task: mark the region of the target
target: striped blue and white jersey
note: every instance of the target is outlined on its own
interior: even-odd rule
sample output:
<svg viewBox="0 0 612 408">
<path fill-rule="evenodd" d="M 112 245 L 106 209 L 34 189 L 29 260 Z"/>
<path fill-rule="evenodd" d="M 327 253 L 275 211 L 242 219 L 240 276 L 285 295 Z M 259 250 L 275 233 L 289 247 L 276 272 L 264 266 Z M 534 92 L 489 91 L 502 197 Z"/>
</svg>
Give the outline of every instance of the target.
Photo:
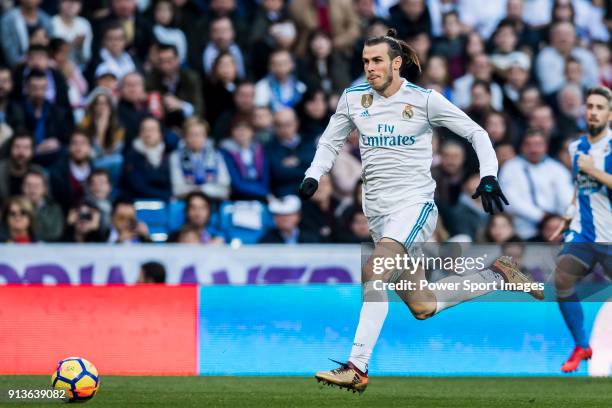
<svg viewBox="0 0 612 408">
<path fill-rule="evenodd" d="M 349 133 L 356 128 L 359 132 L 364 197 L 363 205 L 366 216 L 387 215 L 408 206 L 432 201 L 436 183 L 431 176 L 432 150 L 432 127 L 445 127 L 470 141 L 476 151 L 480 164 L 480 176 L 497 175 L 498 165 L 494 150 L 486 132 L 463 112 L 435 90 L 421 88 L 403 79 L 400 90 L 389 97 L 381 96 L 366 83 L 347 88 L 341 96 L 336 111 L 319 141 L 315 157 L 305 176 L 317 179 L 329 172 Z"/>
<path fill-rule="evenodd" d="M 587 154 L 593 157 L 596 168 L 612 174 L 612 132 L 609 128 L 607 135 L 595 143 L 591 144 L 587 136 L 583 136 L 570 144 L 569 151 L 573 166 L 573 178 L 576 190 L 576 200 L 577 210 L 570 224 L 570 232 L 566 238 L 566 242 L 584 241 L 589 242 L 612 242 L 612 189 L 608 188 L 594 178 L 579 170 L 577 164 L 577 160 L 581 154 Z M 575 233 L 579 234 L 578 238 Z"/>
</svg>

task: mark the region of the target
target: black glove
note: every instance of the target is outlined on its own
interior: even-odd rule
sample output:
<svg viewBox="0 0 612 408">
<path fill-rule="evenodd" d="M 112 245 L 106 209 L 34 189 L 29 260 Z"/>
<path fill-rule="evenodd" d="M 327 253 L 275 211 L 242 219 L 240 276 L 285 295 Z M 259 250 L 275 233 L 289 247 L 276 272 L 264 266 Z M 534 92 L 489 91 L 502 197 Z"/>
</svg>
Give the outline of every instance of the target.
<svg viewBox="0 0 612 408">
<path fill-rule="evenodd" d="M 299 194 L 301 198 L 305 200 L 309 199 L 313 196 L 316 191 L 318 187 L 318 182 L 315 178 L 307 177 L 302 182 L 299 187 Z"/>
<path fill-rule="evenodd" d="M 487 213 L 494 214 L 494 203 L 496 204 L 499 210 L 503 212 L 503 207 L 502 200 L 506 205 L 510 205 L 503 193 L 495 176 L 485 176 L 481 181 L 472 198 L 475 199 L 480 196 L 482 200 L 483 208 Z"/>
</svg>

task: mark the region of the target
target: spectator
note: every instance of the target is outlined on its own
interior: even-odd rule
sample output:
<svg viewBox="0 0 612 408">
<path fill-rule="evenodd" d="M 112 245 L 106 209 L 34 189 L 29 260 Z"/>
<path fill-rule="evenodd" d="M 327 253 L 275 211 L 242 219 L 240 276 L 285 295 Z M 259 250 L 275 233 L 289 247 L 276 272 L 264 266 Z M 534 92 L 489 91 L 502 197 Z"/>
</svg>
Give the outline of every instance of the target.
<svg viewBox="0 0 612 408">
<path fill-rule="evenodd" d="M 325 94 L 323 90 L 319 88 L 314 88 L 307 91 L 299 105 L 296 108 L 300 122 L 300 133 L 307 140 L 316 140 L 323 133 L 329 122 L 328 102 Z"/>
<path fill-rule="evenodd" d="M 287 12 L 284 0 L 263 0 L 259 5 L 254 15 L 248 40 L 252 50 L 252 45 L 263 40 L 267 37 L 270 27 L 276 23 L 287 19 Z"/>
<path fill-rule="evenodd" d="M 64 227 L 64 216 L 60 206 L 52 199 L 48 195 L 49 189 L 47 177 L 41 170 L 31 170 L 24 176 L 23 185 L 23 195 L 29 200 L 32 205 L 35 216 L 34 231 L 37 239 L 48 242 L 57 241 L 62 235 Z"/>
<path fill-rule="evenodd" d="M 359 147 L 359 132 L 355 130 L 350 133 L 337 158 L 335 163 L 330 172 L 335 189 L 335 193 L 340 197 L 353 197 L 356 184 L 361 181 L 361 159 Z"/>
<path fill-rule="evenodd" d="M 156 41 L 162 45 L 171 45 L 175 48 L 179 63 L 180 64 L 185 63 L 187 55 L 187 42 L 186 37 L 183 31 L 175 26 L 174 22 L 175 18 L 173 1 L 169 0 L 159 0 L 153 7 L 153 15 L 154 21 L 153 34 Z"/>
<path fill-rule="evenodd" d="M 516 32 L 515 25 L 511 22 L 502 20 L 497 27 L 492 39 L 493 47 L 491 58 L 491 62 L 497 74 L 501 74 L 510 67 L 510 66 L 520 55 L 528 58 L 527 55 L 517 50 L 519 38 Z"/>
<path fill-rule="evenodd" d="M 563 85 L 564 81 L 564 77 L 563 73 L 566 59 L 571 56 L 578 60 L 582 66 L 584 72 L 583 85 L 587 88 L 598 84 L 598 69 L 597 62 L 590 51 L 576 45 L 576 35 L 574 27 L 570 22 L 557 22 L 552 25 L 551 30 L 550 41 L 551 45 L 541 50 L 538 55 L 535 63 L 536 74 L 544 94 L 550 94 L 560 89 Z"/>
<path fill-rule="evenodd" d="M 45 48 L 49 46 L 50 42 L 49 34 L 45 28 L 41 26 L 35 26 L 29 34 L 29 49 L 35 46 L 41 46 Z"/>
<path fill-rule="evenodd" d="M 453 97 L 452 92 L 452 87 L 450 84 L 450 79 L 447 61 L 443 56 L 433 55 L 428 60 L 424 72 L 423 82 L 427 88 L 437 88 L 442 95 L 451 101 Z"/>
<path fill-rule="evenodd" d="M 435 39 L 432 48 L 432 55 L 438 55 L 440 60 L 444 65 L 445 74 L 444 79 L 447 85 L 450 78 L 457 78 L 464 74 L 464 70 L 463 65 L 464 51 L 467 40 L 466 34 L 462 34 L 462 30 L 458 15 L 456 11 L 451 11 L 443 15 L 443 36 Z"/>
<path fill-rule="evenodd" d="M 209 199 L 202 191 L 194 191 L 187 194 L 185 201 L 185 223 L 180 230 L 173 233 L 170 237 L 170 242 L 180 242 L 181 235 L 187 234 L 186 229 L 193 230 L 194 228 L 197 235 L 197 242 L 204 244 L 222 244 L 224 240 L 216 229 L 210 225 L 211 209 L 211 204 Z"/>
<path fill-rule="evenodd" d="M 92 83 L 94 77 L 103 72 L 111 72 L 120 80 L 128 74 L 133 72 L 139 70 L 139 63 L 126 49 L 128 43 L 124 26 L 117 22 L 107 26 L 104 32 L 102 46 L 93 56 L 89 65 L 87 72 L 87 77 Z M 117 2 L 122 0 L 113 0 Z"/>
<path fill-rule="evenodd" d="M 523 239 L 529 239 L 537 233 L 537 226 L 541 221 L 546 213 L 564 213 L 573 196 L 573 187 L 569 171 L 560 163 L 546 155 L 548 147 L 546 138 L 541 131 L 535 129 L 527 132 L 524 137 L 521 146 L 521 155 L 505 163 L 499 174 L 500 183 L 510 204 L 507 208 L 509 213 L 513 215 L 517 234 Z"/>
<path fill-rule="evenodd" d="M 94 88 L 102 88 L 106 89 L 112 93 L 113 97 L 118 98 L 119 88 L 119 81 L 115 74 L 107 70 L 101 70 L 96 73 L 95 80 Z"/>
<path fill-rule="evenodd" d="M 198 19 L 202 13 L 201 7 L 195 3 L 197 2 L 190 0 L 171 0 L 174 7 L 174 19 L 176 26 L 182 30 L 187 35 L 189 35 L 195 26 Z M 198 41 L 194 41 L 190 36 L 187 39 L 188 52 L 191 41 L 194 47 L 200 47 L 201 43 Z M 201 40 L 199 37 L 197 40 Z"/>
<path fill-rule="evenodd" d="M 172 194 L 172 187 L 170 179 L 170 165 L 164 141 L 160 122 L 155 117 L 147 117 L 141 122 L 138 137 L 132 142 L 131 147 L 125 157 L 121 179 L 123 196 L 132 199 L 154 199 L 168 201 Z"/>
<path fill-rule="evenodd" d="M 245 46 L 248 36 L 248 26 L 243 15 L 239 12 L 236 0 L 211 0 L 207 11 L 188 31 L 188 45 L 190 49 L 189 53 L 192 66 L 202 69 L 202 49 L 206 47 L 208 41 L 211 39 L 221 45 L 232 43 L 233 39 L 225 44 L 225 40 L 218 42 L 220 36 L 226 38 L 230 37 L 235 38 L 238 43 L 235 47 L 239 48 Z M 216 40 L 212 39 L 213 33 L 213 26 L 219 19 L 228 19 L 231 27 L 231 33 L 224 29 L 228 27 L 224 22 L 222 27 L 218 26 L 214 28 L 214 34 Z M 211 63 L 216 58 L 216 54 L 211 57 Z"/>
<path fill-rule="evenodd" d="M 424 33 L 431 37 L 432 29 L 431 20 L 429 10 L 424 0 L 399 0 L 398 3 L 389 9 L 389 14 L 390 26 L 394 28 L 398 31 L 398 38 L 406 39 L 420 33 Z"/>
<path fill-rule="evenodd" d="M 483 4 L 477 0 L 462 0 L 457 4 L 459 14 L 461 17 L 461 21 L 466 25 L 473 28 L 484 38 L 489 38 L 494 31 L 500 19 L 504 16 L 506 10 L 505 3 L 507 2 L 491 2 Z"/>
<path fill-rule="evenodd" d="M 160 44 L 157 49 L 157 57 L 154 68 L 147 77 L 147 89 L 151 92 L 159 92 L 162 96 L 162 102 L 165 114 L 166 125 L 181 127 L 184 120 L 193 116 L 202 116 L 204 112 L 204 103 L 201 92 L 201 83 L 197 73 L 188 68 L 182 68 L 177 50 L 173 45 Z"/>
<path fill-rule="evenodd" d="M 333 1 L 325 0 L 318 2 L 314 2 L 310 0 L 293 0 L 289 5 L 289 12 L 298 29 L 298 42 L 296 48 L 297 56 L 304 56 L 308 46 L 308 39 L 311 33 L 317 29 L 321 29 L 331 36 L 333 45 L 335 51 L 348 56 L 352 48 L 353 43 L 359 36 L 359 18 L 355 11 L 351 0 L 335 0 Z"/>
<path fill-rule="evenodd" d="M 218 56 L 222 52 L 228 52 L 233 56 L 237 69 L 237 76 L 241 79 L 245 77 L 246 72 L 243 54 L 240 48 L 235 42 L 235 33 L 231 18 L 225 17 L 221 17 L 212 21 L 210 25 L 210 40 L 204 49 L 202 59 L 204 73 L 209 76 L 212 71 L 213 65 Z"/>
<path fill-rule="evenodd" d="M 521 241 L 520 237 L 516 234 L 513 224 L 513 217 L 507 213 L 497 213 L 489 217 L 488 221 L 485 227 L 484 236 L 484 242 L 490 243 L 501 244 L 508 242 L 519 242 Z"/>
<path fill-rule="evenodd" d="M 232 108 L 233 102 L 233 94 L 236 90 L 237 74 L 237 66 L 233 56 L 227 52 L 221 52 L 215 60 L 210 74 L 208 78 L 204 83 L 203 94 L 207 104 L 207 116 L 209 123 L 216 123 L 218 118 L 222 112 Z"/>
<path fill-rule="evenodd" d="M 555 234 L 562 226 L 565 222 L 563 218 L 559 215 L 553 214 L 546 214 L 542 219 L 538 226 L 538 234 L 529 241 L 536 242 L 551 242 L 558 243 L 562 242 L 563 238 L 563 234 Z"/>
<path fill-rule="evenodd" d="M 543 133 L 549 145 L 549 149 L 548 153 L 553 156 L 558 152 L 564 136 L 558 131 L 558 127 L 555 122 L 555 117 L 551 108 L 547 105 L 542 105 L 534 108 L 529 119 L 529 127 L 537 129 Z"/>
<path fill-rule="evenodd" d="M 560 89 L 558 94 L 559 116 L 558 114 L 559 127 L 562 131 L 562 138 L 574 138 L 579 134 L 587 130 L 587 125 L 585 119 L 584 93 L 578 85 L 572 84 L 567 84 Z M 558 151 L 558 147 L 560 143 L 558 143 L 555 153 Z"/>
<path fill-rule="evenodd" d="M 82 8 L 82 0 L 59 0 L 59 13 L 52 18 L 51 23 L 54 37 L 60 38 L 71 45 L 71 55 L 70 59 L 80 68 L 85 68 L 91 57 L 91 53 L 93 37 L 92 27 L 87 19 L 79 16 Z"/>
<path fill-rule="evenodd" d="M 18 6 L 4 13 L 0 21 L 0 43 L 6 61 L 9 66 L 14 67 L 23 61 L 29 46 L 29 38 L 28 34 L 37 27 L 43 27 L 48 33 L 52 32 L 50 16 L 39 8 L 41 0 L 21 0 Z"/>
<path fill-rule="evenodd" d="M 537 51 L 541 40 L 542 32 L 538 27 L 527 24 L 525 20 L 528 18 L 532 18 L 534 17 L 526 14 L 524 0 L 508 0 L 506 9 L 507 13 L 506 17 L 500 21 L 500 25 L 503 22 L 508 22 L 512 23 L 519 39 L 519 48 L 529 54 L 532 54 Z"/>
<path fill-rule="evenodd" d="M 476 56 L 483 54 L 486 52 L 484 40 L 475 30 L 467 34 L 467 39 L 465 44 L 465 48 L 463 53 L 464 59 L 463 67 L 468 66 L 471 61 L 473 61 Z M 456 76 L 453 80 L 457 79 Z"/>
<path fill-rule="evenodd" d="M 445 219 L 443 219 L 444 225 L 448 226 L 448 232 L 450 236 L 465 235 L 469 236 L 474 242 L 487 221 L 488 215 L 483 209 L 481 200 L 471 198 L 480 183 L 480 178 L 478 174 L 473 174 L 467 178 L 463 184 L 461 193 L 459 196 L 457 204 L 447 209 Z"/>
<path fill-rule="evenodd" d="M 320 178 L 318 189 L 310 200 L 304 202 L 302 206 L 302 213 L 301 228 L 305 231 L 310 232 L 313 236 L 317 236 L 319 242 L 332 242 L 335 238 L 333 234 L 338 232 L 338 225 L 335 214 L 340 202 L 333 196 L 333 189 L 330 177 L 325 175 Z"/>
<path fill-rule="evenodd" d="M 300 216 L 301 203 L 299 198 L 294 195 L 290 195 L 278 200 L 272 201 L 269 206 L 269 210 L 274 215 L 275 228 L 270 230 L 260 238 L 259 243 L 289 244 L 308 243 L 315 243 L 319 242 L 318 237 L 307 230 L 303 230 L 299 227 L 301 215 Z"/>
<path fill-rule="evenodd" d="M 13 90 L 13 82 L 11 72 L 7 67 L 0 66 L 0 150 L 3 150 L 2 147 L 5 142 L 18 131 L 25 127 L 25 114 L 21 105 L 10 97 Z"/>
<path fill-rule="evenodd" d="M 509 142 L 502 142 L 497 144 L 496 144 L 494 148 L 498 162 L 498 166 L 501 168 L 506 162 L 516 157 L 516 152 L 513 144 Z"/>
<path fill-rule="evenodd" d="M 367 219 L 363 212 L 360 208 L 354 208 L 348 216 L 348 230 L 340 229 L 337 233 L 335 239 L 335 243 L 359 243 L 372 242 L 372 238 L 371 238 Z"/>
<path fill-rule="evenodd" d="M 277 50 L 287 50 L 291 53 L 297 40 L 297 34 L 295 24 L 292 20 L 284 19 L 274 23 L 268 28 L 268 32 L 266 36 L 253 44 L 251 47 L 252 51 L 250 58 L 250 69 L 251 77 L 256 81 L 266 76 L 268 72 L 268 64 L 271 53 Z"/>
<path fill-rule="evenodd" d="M 340 214 L 339 219 L 339 223 L 342 228 L 347 229 L 349 225 L 348 219 L 350 215 L 354 210 L 359 209 L 363 210 L 362 202 L 363 196 L 363 181 L 360 176 L 353 186 L 350 196 L 345 195 L 343 201 L 340 205 L 337 212 Z"/>
<path fill-rule="evenodd" d="M 152 26 L 149 19 L 145 16 L 139 14 L 136 5 L 136 0 L 109 0 L 110 6 L 110 13 L 94 25 L 94 50 L 99 50 L 99 40 L 102 36 L 101 33 L 105 33 L 108 26 L 119 26 L 123 28 L 124 32 L 124 48 L 132 55 L 137 56 L 140 60 L 144 60 L 151 44 L 153 43 Z"/>
<path fill-rule="evenodd" d="M 103 88 L 96 88 L 89 96 L 85 114 L 79 126 L 82 131 L 88 136 L 92 144 L 93 150 L 93 163 L 96 168 L 105 169 L 109 172 L 114 183 L 118 182 L 121 168 L 123 161 L 122 150 L 124 149 L 125 131 L 119 121 L 118 113 L 111 93 L 107 90 Z"/>
<path fill-rule="evenodd" d="M 50 180 L 52 195 L 59 203 L 65 213 L 84 198 L 86 190 L 86 182 L 92 170 L 91 156 L 92 150 L 91 141 L 84 132 L 77 130 L 70 135 L 68 150 L 68 154 L 61 157 L 53 166 L 50 170 Z"/>
<path fill-rule="evenodd" d="M 524 54 L 515 53 L 513 60 L 509 62 L 508 68 L 504 74 L 505 81 L 503 86 L 504 102 L 504 107 L 509 115 L 518 115 L 518 104 L 520 93 L 527 85 L 530 79 L 530 75 L 531 63 L 528 57 Z"/>
<path fill-rule="evenodd" d="M 274 131 L 273 124 L 273 115 L 271 111 L 268 107 L 254 107 L 251 121 L 255 131 L 255 139 L 262 143 L 267 143 L 272 140 Z"/>
<path fill-rule="evenodd" d="M 101 213 L 94 203 L 88 200 L 84 200 L 69 210 L 66 222 L 66 227 L 62 238 L 62 242 L 73 243 L 100 243 L 105 242 L 108 235 L 108 226 L 104 226 L 101 221 Z"/>
<path fill-rule="evenodd" d="M 17 133 L 9 140 L 8 145 L 9 157 L 0 161 L 0 204 L 11 196 L 21 195 L 24 176 L 31 170 L 42 171 L 42 168 L 32 163 L 33 153 L 33 140 L 30 134 L 24 133 Z"/>
<path fill-rule="evenodd" d="M 598 64 L 599 76 L 599 82 L 600 84 L 608 87 L 612 87 L 612 69 L 611 52 L 608 43 L 603 42 L 599 41 L 595 41 L 592 45 L 592 51 L 595 57 Z M 610 8 L 612 11 L 612 6 Z"/>
<path fill-rule="evenodd" d="M 299 103 L 306 89 L 305 85 L 297 79 L 294 73 L 295 64 L 291 55 L 287 50 L 277 50 L 270 55 L 269 68 L 270 74 L 256 83 L 255 90 L 255 106 L 269 106 L 274 113 L 284 108 L 293 108 Z"/>
<path fill-rule="evenodd" d="M 435 200 L 440 210 L 441 216 L 444 217 L 444 212 L 445 208 L 456 204 L 461 192 L 465 175 L 464 171 L 465 159 L 465 150 L 462 144 L 449 140 L 444 143 L 441 147 L 441 161 L 440 166 L 432 169 L 432 176 L 436 182 Z"/>
<path fill-rule="evenodd" d="M 480 125 L 484 127 L 484 121 L 488 114 L 494 111 L 493 107 L 491 105 L 492 101 L 491 96 L 491 84 L 481 80 L 477 80 L 472 83 L 471 90 L 471 104 L 465 109 L 465 113 L 473 120 Z"/>
<path fill-rule="evenodd" d="M 100 212 L 100 224 L 103 229 L 107 229 L 110 225 L 111 214 L 112 210 L 112 203 L 111 199 L 112 195 L 112 184 L 108 172 L 103 169 L 96 169 L 91 172 L 87 182 L 87 200 L 95 205 Z"/>
<path fill-rule="evenodd" d="M 70 60 L 70 55 L 71 45 L 62 39 L 56 38 L 51 41 L 50 47 L 52 58 L 52 62 L 58 71 L 62 74 L 66 81 L 68 102 L 74 120 L 78 122 L 82 119 L 83 113 L 83 102 L 88 90 L 88 84 L 80 70 L 75 63 Z"/>
<path fill-rule="evenodd" d="M 201 191 L 209 197 L 218 200 L 223 200 L 229 197 L 231 179 L 222 156 L 216 149 L 212 141 L 208 140 L 207 129 L 207 124 L 201 120 L 193 118 L 184 123 L 184 140 L 176 151 L 170 155 L 170 169 L 173 195 L 180 198 L 193 191 Z"/>
<path fill-rule="evenodd" d="M 501 87 L 492 81 L 492 68 L 489 57 L 485 54 L 480 54 L 473 57 L 469 64 L 468 73 L 454 81 L 453 100 L 452 102 L 463 110 L 471 104 L 471 88 L 475 80 L 480 80 L 491 84 L 491 104 L 496 111 L 501 111 L 503 106 L 503 96 Z"/>
<path fill-rule="evenodd" d="M 262 144 L 254 140 L 254 131 L 251 125 L 245 121 L 239 121 L 232 124 L 231 139 L 225 141 L 222 145 L 222 152 L 231 180 L 231 200 L 256 200 L 265 201 L 269 194 L 269 170 L 268 161 Z"/>
<path fill-rule="evenodd" d="M 164 284 L 166 281 L 166 269 L 162 264 L 158 262 L 151 261 L 143 264 L 141 266 L 137 283 L 144 284 L 142 283 Z"/>
<path fill-rule="evenodd" d="M 504 113 L 492 111 L 485 116 L 483 127 L 488 134 L 494 147 L 499 143 L 508 142 L 513 142 L 514 139 L 509 128 L 509 119 Z"/>
<path fill-rule="evenodd" d="M 118 106 L 118 113 L 120 122 L 124 129 L 126 137 L 125 146 L 129 147 L 139 131 L 140 125 L 143 119 L 151 115 L 147 102 L 147 94 L 145 90 L 143 77 L 138 73 L 134 72 L 125 76 L 122 80 L 120 86 L 120 98 Z"/>
<path fill-rule="evenodd" d="M 285 109 L 276 113 L 274 117 L 275 138 L 269 142 L 266 148 L 266 156 L 271 158 L 270 165 L 270 176 L 272 193 L 279 198 L 296 192 L 304 176 L 306 170 L 310 164 L 314 156 L 315 148 L 312 141 L 305 141 L 297 132 L 299 125 L 295 112 L 290 109 Z"/>
<path fill-rule="evenodd" d="M 308 40 L 308 47 L 305 58 L 300 62 L 298 71 L 299 77 L 306 85 L 310 89 L 316 89 L 320 88 L 327 94 L 341 94 L 344 89 L 350 85 L 349 69 L 346 63 L 346 58 L 336 53 L 332 53 L 332 41 L 328 34 L 321 30 L 317 30 L 312 32 Z"/>
<path fill-rule="evenodd" d="M 190 244 L 200 244 L 200 237 L 198 228 L 190 224 L 186 224 L 178 231 L 176 241 L 177 243 Z"/>
<path fill-rule="evenodd" d="M 517 111 L 513 118 L 513 122 L 517 129 L 518 134 L 521 135 L 525 133 L 529 127 L 529 118 L 531 117 L 532 113 L 537 107 L 542 105 L 542 100 L 540 92 L 536 86 L 527 86 L 520 91 L 517 107 Z"/>
<path fill-rule="evenodd" d="M 7 243 L 26 244 L 31 243 L 36 241 L 35 230 L 35 217 L 32 205 L 28 199 L 22 196 L 13 196 L 7 200 L 3 208 L 0 229 L 0 242 Z"/>
<path fill-rule="evenodd" d="M 16 99 L 24 99 L 24 92 L 27 96 L 27 79 L 32 71 L 38 71 L 43 72 L 47 79 L 47 87 L 45 93 L 45 99 L 66 111 L 70 111 L 71 109 L 66 80 L 62 72 L 59 71 L 51 66 L 53 62 L 50 58 L 50 51 L 49 47 L 40 45 L 31 45 L 26 54 L 26 58 L 25 63 L 16 67 L 14 75 L 15 85 L 13 97 Z"/>
<path fill-rule="evenodd" d="M 112 214 L 111 228 L 108 234 L 107 242 L 112 243 L 142 243 L 151 242 L 149 235 L 148 229 L 146 224 L 137 220 L 135 207 L 133 202 L 120 200 L 114 203 Z"/>
<path fill-rule="evenodd" d="M 249 82 L 238 82 L 232 96 L 233 103 L 231 107 L 220 113 L 220 114 L 213 126 L 212 136 L 216 142 L 227 137 L 230 133 L 230 125 L 235 122 L 242 121 L 252 122 L 252 118 L 254 109 L 254 104 L 255 88 L 253 83 Z"/>
</svg>

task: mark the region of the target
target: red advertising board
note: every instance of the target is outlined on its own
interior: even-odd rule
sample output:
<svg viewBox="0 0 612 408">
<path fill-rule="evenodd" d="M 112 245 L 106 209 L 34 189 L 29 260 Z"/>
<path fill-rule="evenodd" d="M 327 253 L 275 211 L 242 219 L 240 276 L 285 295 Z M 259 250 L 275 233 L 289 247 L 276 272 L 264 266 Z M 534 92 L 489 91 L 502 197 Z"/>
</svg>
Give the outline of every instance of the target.
<svg viewBox="0 0 612 408">
<path fill-rule="evenodd" d="M 141 285 L 129 286 L 55 286 L 10 286 L 0 287 L 0 374 L 51 374 L 59 360 L 71 356 L 82 356 L 95 364 L 101 374 L 141 375 L 197 375 L 197 286 L 171 286 Z"/>
</svg>

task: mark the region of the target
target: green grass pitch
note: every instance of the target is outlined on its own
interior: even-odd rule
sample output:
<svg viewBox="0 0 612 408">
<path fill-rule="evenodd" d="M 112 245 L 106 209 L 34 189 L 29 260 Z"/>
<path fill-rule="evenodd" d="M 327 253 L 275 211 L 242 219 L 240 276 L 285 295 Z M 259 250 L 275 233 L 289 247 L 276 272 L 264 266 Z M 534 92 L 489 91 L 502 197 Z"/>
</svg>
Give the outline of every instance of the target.
<svg viewBox="0 0 612 408">
<path fill-rule="evenodd" d="M 477 378 L 372 377 L 367 391 L 361 396 L 339 389 L 319 385 L 314 378 L 294 377 L 138 377 L 102 376 L 100 389 L 94 399 L 86 403 L 85 407 L 199 407 L 356 407 L 445 407 L 492 407 L 497 408 L 514 407 L 612 407 L 612 378 L 551 378 L 521 377 Z M 42 389 L 49 385 L 49 376 L 0 376 L 0 389 L 4 393 L 9 389 Z M 3 395 L 0 399 L 0 406 L 15 407 L 52 407 L 63 406 L 58 402 L 11 402 Z"/>
</svg>

